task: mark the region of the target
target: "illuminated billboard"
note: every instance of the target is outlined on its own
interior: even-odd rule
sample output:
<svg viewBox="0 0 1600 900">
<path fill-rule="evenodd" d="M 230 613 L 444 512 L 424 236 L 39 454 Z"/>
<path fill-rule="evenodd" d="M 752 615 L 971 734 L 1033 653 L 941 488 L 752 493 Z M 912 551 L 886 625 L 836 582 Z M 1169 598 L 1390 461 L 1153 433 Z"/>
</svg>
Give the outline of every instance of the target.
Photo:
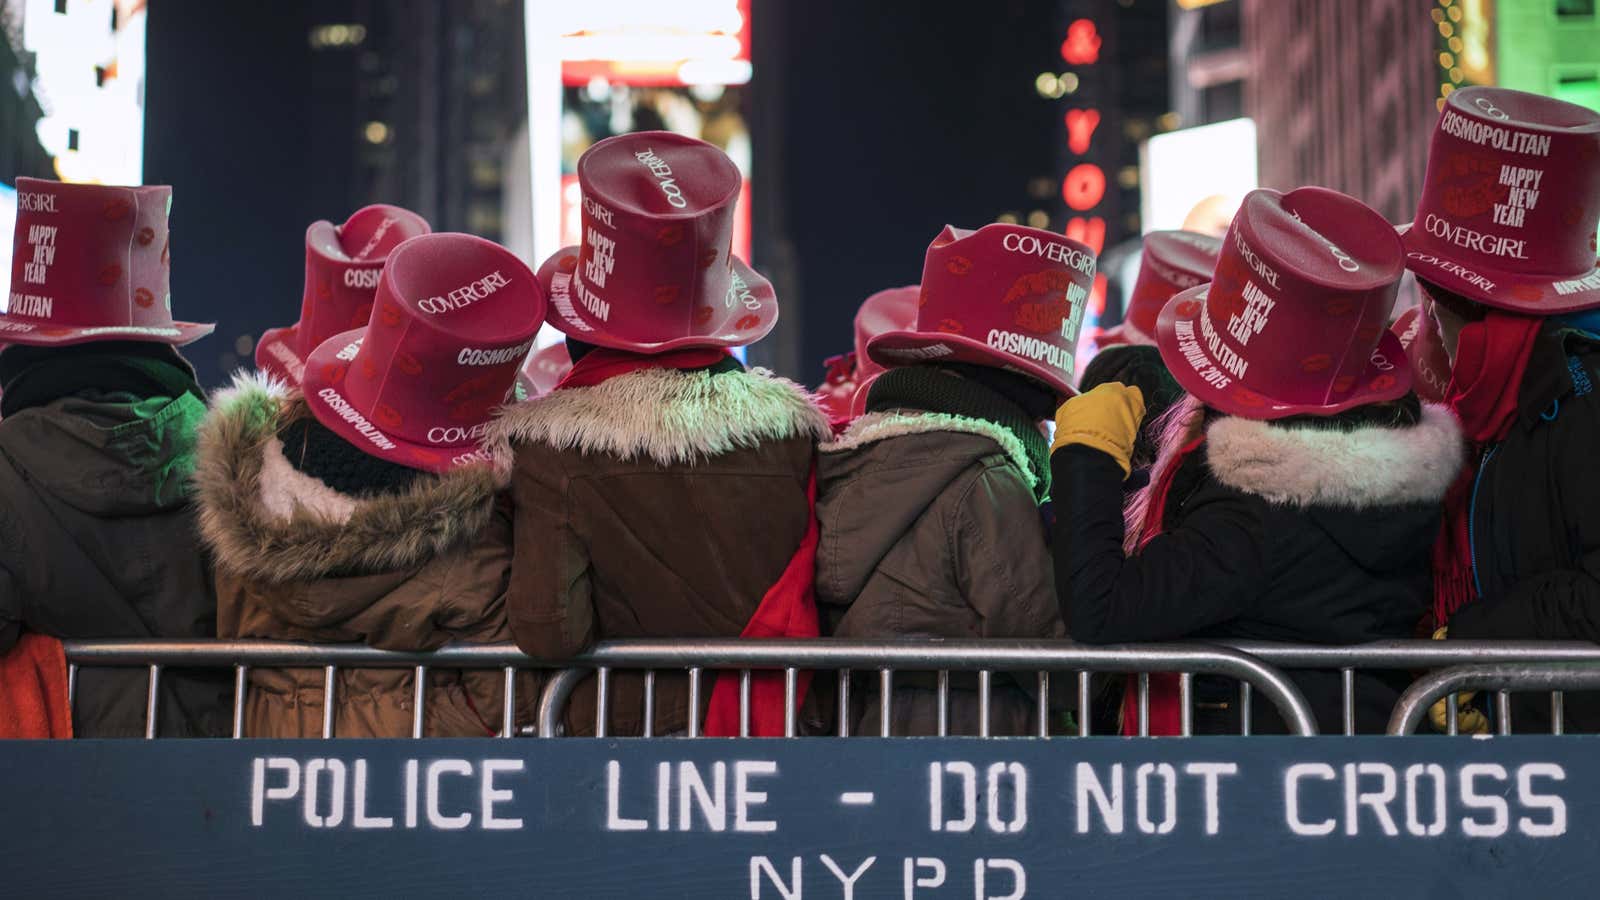
<svg viewBox="0 0 1600 900">
<path fill-rule="evenodd" d="M 53 159 L 57 177 L 64 181 L 112 184 L 138 184 L 142 181 L 144 110 L 146 0 L 12 0 L 6 5 L 13 29 L 20 32 L 21 50 L 32 57 L 29 87 L 44 113 L 35 126 L 40 144 Z"/>
<path fill-rule="evenodd" d="M 526 5 L 531 183 L 534 263 L 581 239 L 576 161 L 589 146 L 607 137 L 635 131 L 666 130 L 705 140 L 726 152 L 744 176 L 732 252 L 750 259 L 750 198 L 752 166 L 750 132 L 742 112 L 743 87 L 751 78 L 751 0 L 592 0 L 582 3 L 558 3 L 529 0 Z"/>
<path fill-rule="evenodd" d="M 1144 145 L 1141 155 L 1141 215 L 1143 231 L 1185 229 L 1221 236 L 1246 194 L 1258 186 L 1258 167 L 1255 123 L 1246 117 L 1152 136 Z"/>
</svg>

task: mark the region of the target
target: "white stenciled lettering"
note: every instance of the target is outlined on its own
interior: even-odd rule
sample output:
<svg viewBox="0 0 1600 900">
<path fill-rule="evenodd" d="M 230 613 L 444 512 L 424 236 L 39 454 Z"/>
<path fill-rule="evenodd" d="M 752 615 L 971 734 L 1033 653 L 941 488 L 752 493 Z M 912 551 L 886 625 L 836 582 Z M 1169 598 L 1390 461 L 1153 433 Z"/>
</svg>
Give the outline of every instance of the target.
<svg viewBox="0 0 1600 900">
<path fill-rule="evenodd" d="M 1424 226 L 1428 234 L 1473 251 L 1498 257 L 1525 259 L 1525 240 L 1496 236 L 1455 224 L 1431 212 L 1425 219 Z"/>
<path fill-rule="evenodd" d="M 1279 289 L 1279 273 L 1267 264 L 1244 238 L 1241 230 L 1234 229 L 1234 241 L 1237 252 L 1242 256 L 1249 267 L 1267 284 L 1275 290 Z"/>
<path fill-rule="evenodd" d="M 652 147 L 635 153 L 636 160 L 648 168 L 656 179 L 669 204 L 676 208 L 686 208 L 687 202 L 681 190 L 677 185 L 670 165 L 653 151 Z"/>
<path fill-rule="evenodd" d="M 37 213 L 56 213 L 56 195 L 47 193 L 31 192 L 19 192 L 17 196 L 18 204 L 18 212 Z"/>
<path fill-rule="evenodd" d="M 1551 144 L 1551 136 L 1530 133 L 1490 124 L 1463 116 L 1453 110 L 1447 110 L 1440 121 L 1439 129 L 1447 134 L 1475 144 L 1492 147 L 1504 151 L 1544 157 L 1549 155 Z M 1497 110 L 1484 110 L 1492 118 L 1505 119 L 1505 114 Z"/>
<path fill-rule="evenodd" d="M 1201 335 L 1211 356 L 1217 360 L 1218 364 L 1235 378 L 1243 379 L 1249 366 L 1248 361 L 1244 359 L 1224 342 L 1220 333 L 1216 331 L 1209 314 L 1200 316 Z"/>
<path fill-rule="evenodd" d="M 614 227 L 613 214 L 611 210 L 584 195 L 582 205 L 585 212 L 598 222 L 608 227 Z"/>
<path fill-rule="evenodd" d="M 366 260 L 381 241 L 389 229 L 395 224 L 396 220 L 390 217 L 385 217 L 362 248 L 352 259 L 359 260 Z"/>
<path fill-rule="evenodd" d="M 350 268 L 345 270 L 343 277 L 343 282 L 345 287 L 370 290 L 376 288 L 381 274 L 381 269 L 375 268 Z"/>
<path fill-rule="evenodd" d="M 430 443 L 438 445 L 453 445 L 481 439 L 487 430 L 487 422 L 468 427 L 456 426 L 431 428 L 426 435 L 426 440 Z"/>
<path fill-rule="evenodd" d="M 11 315 L 23 315 L 37 318 L 50 319 L 53 312 L 53 298 L 35 295 L 11 293 L 7 312 Z"/>
<path fill-rule="evenodd" d="M 1578 279 L 1560 281 L 1553 283 L 1553 288 L 1558 296 L 1564 296 L 1579 292 L 1600 290 L 1600 268 L 1588 275 Z"/>
<path fill-rule="evenodd" d="M 509 347 L 494 349 L 463 348 L 457 355 L 457 364 L 467 366 L 495 366 L 523 359 L 531 348 L 533 340 L 529 339 L 521 344 Z"/>
<path fill-rule="evenodd" d="M 565 322 L 583 332 L 594 331 L 593 327 L 579 315 L 572 301 L 571 285 L 574 279 L 568 274 L 558 273 L 551 279 L 550 301 Z"/>
<path fill-rule="evenodd" d="M 464 308 L 489 297 L 509 284 L 509 279 L 498 270 L 456 288 L 441 296 L 437 296 L 421 299 L 417 304 L 418 309 L 431 315 L 443 314 Z"/>
<path fill-rule="evenodd" d="M 609 321 L 611 310 L 611 304 L 601 298 L 588 288 L 582 278 L 574 277 L 571 281 L 571 289 L 577 296 L 581 305 L 593 316 L 603 322 Z"/>
<path fill-rule="evenodd" d="M 1494 203 L 1493 220 L 1495 224 L 1516 228 L 1523 228 L 1527 212 L 1535 209 L 1540 195 L 1539 186 L 1542 180 L 1543 171 L 1526 167 L 1502 165 L 1498 183 L 1508 189 L 1503 203 Z"/>
<path fill-rule="evenodd" d="M 1094 275 L 1096 262 L 1093 255 L 1063 243 L 1042 240 L 1035 235 L 1012 232 L 1005 235 L 1002 241 L 1003 249 L 1013 252 L 1042 257 L 1066 266 L 1089 276 Z"/>
<path fill-rule="evenodd" d="M 1276 302 L 1266 295 L 1253 281 L 1247 280 L 1242 294 L 1246 304 L 1244 310 L 1231 316 L 1227 326 L 1228 333 L 1242 346 L 1247 346 L 1251 337 L 1261 332 L 1268 323 Z"/>
<path fill-rule="evenodd" d="M 55 260 L 57 245 L 58 226 L 35 225 L 29 225 L 26 237 L 27 246 L 32 247 L 31 258 L 23 266 L 23 283 L 45 285 L 49 270 Z"/>
<path fill-rule="evenodd" d="M 730 281 L 725 298 L 725 307 L 731 309 L 738 303 L 743 305 L 746 310 L 757 313 L 761 308 L 760 299 L 755 296 L 737 270 L 732 270 L 730 274 Z"/>
<path fill-rule="evenodd" d="M 614 259 L 615 241 L 593 230 L 589 230 L 583 235 L 590 250 L 583 264 L 583 278 L 598 288 L 604 288 L 607 278 L 614 268 Z"/>
<path fill-rule="evenodd" d="M 1047 364 L 1070 375 L 1074 371 L 1075 361 L 1070 351 L 1056 344 L 1032 336 L 996 329 L 988 333 L 986 342 L 989 346 L 1004 352 Z"/>
<path fill-rule="evenodd" d="M 318 397 L 328 404 L 329 408 L 342 419 L 354 427 L 356 431 L 380 449 L 393 450 L 396 445 L 374 426 L 359 412 L 350 406 L 346 400 L 334 388 L 323 388 L 318 393 Z"/>
<path fill-rule="evenodd" d="M 1496 283 L 1492 280 L 1460 265 L 1446 260 L 1442 260 L 1436 256 L 1419 252 L 1409 252 L 1408 259 L 1432 266 L 1445 272 L 1461 278 L 1469 283 L 1486 291 L 1494 291 Z"/>
<path fill-rule="evenodd" d="M 1225 388 L 1231 383 L 1231 379 L 1213 365 L 1206 356 L 1195 335 L 1192 321 L 1180 320 L 1174 325 L 1174 332 L 1178 339 L 1180 352 L 1201 378 L 1209 384 L 1220 389 Z"/>
<path fill-rule="evenodd" d="M 268 354 L 279 361 L 296 381 L 303 380 L 304 370 L 304 364 L 302 360 L 280 341 L 274 341 L 265 345 Z"/>
</svg>

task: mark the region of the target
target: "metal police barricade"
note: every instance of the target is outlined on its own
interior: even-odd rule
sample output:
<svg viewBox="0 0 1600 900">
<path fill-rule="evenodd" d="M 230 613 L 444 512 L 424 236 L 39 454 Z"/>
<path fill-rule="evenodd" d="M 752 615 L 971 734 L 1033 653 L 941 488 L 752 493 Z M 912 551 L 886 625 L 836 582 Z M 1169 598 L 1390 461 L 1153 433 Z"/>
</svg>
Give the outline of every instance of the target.
<svg viewBox="0 0 1600 900">
<path fill-rule="evenodd" d="M 676 669 L 688 671 L 689 709 L 698 709 L 706 670 L 739 671 L 740 736 L 749 735 L 751 679 L 754 670 L 783 670 L 785 736 L 796 735 L 796 687 L 799 670 L 838 671 L 838 737 L 849 737 L 850 672 L 865 671 L 878 673 L 880 735 L 890 736 L 895 672 L 937 672 L 937 736 L 948 736 L 951 671 L 977 673 L 979 737 L 990 737 L 990 702 L 995 671 L 1037 672 L 1036 736 L 1047 737 L 1052 673 L 1075 672 L 1078 698 L 1078 734 L 1089 736 L 1090 673 L 1121 673 L 1138 675 L 1138 734 L 1149 735 L 1149 675 L 1154 672 L 1178 673 L 1181 736 L 1192 734 L 1194 674 L 1226 676 L 1262 693 L 1276 707 L 1294 735 L 1316 735 L 1314 716 L 1299 689 L 1284 674 L 1237 650 L 1202 645 L 1166 644 L 1092 646 L 1063 641 L 979 640 L 868 641 L 864 640 L 674 640 L 610 642 L 597 647 L 547 684 L 539 713 L 541 737 L 555 737 L 574 687 L 592 672 L 597 681 L 596 736 L 606 736 L 611 671 L 619 668 L 645 670 L 644 723 L 653 722 L 655 670 Z M 688 737 L 698 737 L 698 723 L 690 716 Z"/>
<path fill-rule="evenodd" d="M 1591 658 L 1563 662 L 1483 662 L 1457 666 L 1429 673 L 1412 684 L 1397 702 L 1389 722 L 1388 733 L 1394 735 L 1411 735 L 1430 707 L 1443 698 L 1450 700 L 1446 710 L 1450 734 L 1456 734 L 1457 700 L 1459 693 L 1469 690 L 1493 690 L 1497 692 L 1496 713 L 1498 734 L 1511 734 L 1511 691 L 1550 691 L 1553 734 L 1564 732 L 1564 711 L 1563 692 L 1569 690 L 1600 690 L 1600 664 Z"/>
<path fill-rule="evenodd" d="M 1579 641 L 1485 641 L 1394 640 L 1347 646 L 1290 644 L 1259 641 L 1229 641 L 1223 645 L 1245 652 L 1274 667 L 1287 670 L 1304 669 L 1338 670 L 1341 674 L 1343 731 L 1346 736 L 1355 734 L 1356 673 L 1360 671 L 1395 670 L 1434 674 L 1424 675 L 1417 685 L 1427 684 L 1440 668 L 1452 667 L 1457 672 L 1498 673 L 1501 666 L 1544 664 L 1587 665 L 1600 672 L 1600 645 Z M 1532 680 L 1498 691 L 1497 714 L 1505 733 L 1509 733 L 1510 690 L 1529 691 L 1550 690 L 1553 734 L 1562 732 L 1564 698 L 1560 690 Z M 1458 734 L 1458 703 L 1455 691 L 1449 693 L 1446 711 L 1446 734 Z M 1242 685 L 1241 692 L 1248 693 L 1249 685 Z M 1401 715 L 1398 705 L 1394 715 Z"/>
<path fill-rule="evenodd" d="M 257 641 L 104 640 L 64 642 L 69 662 L 69 698 L 80 667 L 147 668 L 147 738 L 155 738 L 162 671 L 167 668 L 233 668 L 234 674 L 233 737 L 242 737 L 245 695 L 250 667 L 322 668 L 324 677 L 322 737 L 333 738 L 336 673 L 341 668 L 413 668 L 416 676 L 412 736 L 421 738 L 428 668 L 499 669 L 505 676 L 502 738 L 516 735 L 514 674 L 519 670 L 564 667 L 546 687 L 540 704 L 539 735 L 555 737 L 573 688 L 592 671 L 598 682 L 597 736 L 605 737 L 610 673 L 617 668 L 645 670 L 645 722 L 653 722 L 655 670 L 679 668 L 688 672 L 689 709 L 698 709 L 705 670 L 739 670 L 740 734 L 749 734 L 751 678 L 754 670 L 784 671 L 786 735 L 796 732 L 795 689 L 799 670 L 877 671 L 882 696 L 880 728 L 888 735 L 895 671 L 937 671 L 939 736 L 947 734 L 950 671 L 975 672 L 978 676 L 980 737 L 989 737 L 988 717 L 992 675 L 996 671 L 1032 671 L 1038 673 L 1037 734 L 1047 737 L 1051 673 L 1076 672 L 1079 709 L 1087 708 L 1091 672 L 1138 674 L 1139 735 L 1149 734 L 1149 673 L 1178 672 L 1182 735 L 1192 732 L 1192 680 L 1195 673 L 1238 679 L 1247 693 L 1258 691 L 1275 706 L 1293 734 L 1315 735 L 1314 717 L 1296 685 L 1281 672 L 1236 649 L 1186 644 L 1091 646 L 1062 641 L 941 640 L 899 641 L 675 639 L 602 643 L 580 658 L 558 664 L 535 660 L 522 654 L 514 645 L 457 645 L 430 652 L 393 652 L 363 646 Z M 840 736 L 848 736 L 849 678 L 840 678 Z M 1079 735 L 1089 735 L 1088 716 L 1079 715 Z M 698 717 L 690 716 L 689 737 L 699 736 Z"/>
</svg>

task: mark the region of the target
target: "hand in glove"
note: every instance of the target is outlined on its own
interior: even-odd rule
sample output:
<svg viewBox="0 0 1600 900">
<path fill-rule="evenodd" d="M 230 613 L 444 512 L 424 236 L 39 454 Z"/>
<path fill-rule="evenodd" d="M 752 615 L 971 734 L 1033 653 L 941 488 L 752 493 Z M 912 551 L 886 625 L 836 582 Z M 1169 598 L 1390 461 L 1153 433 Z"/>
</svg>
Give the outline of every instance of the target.
<svg viewBox="0 0 1600 900">
<path fill-rule="evenodd" d="M 1130 461 L 1144 414 L 1145 407 L 1141 389 L 1109 381 L 1067 401 L 1057 412 L 1055 437 L 1052 451 L 1068 444 L 1084 445 L 1104 452 L 1117 461 L 1126 476 L 1131 472 Z"/>
<path fill-rule="evenodd" d="M 1489 721 L 1483 712 L 1471 704 L 1476 696 L 1476 692 L 1462 692 L 1457 695 L 1457 723 L 1458 733 L 1473 735 L 1490 733 Z M 1430 707 L 1428 715 L 1434 730 L 1441 733 L 1448 733 L 1448 707 L 1451 699 L 1447 696 L 1438 700 Z M 1443 640 L 1447 638 L 1448 627 L 1440 627 L 1432 636 L 1434 640 Z"/>
</svg>

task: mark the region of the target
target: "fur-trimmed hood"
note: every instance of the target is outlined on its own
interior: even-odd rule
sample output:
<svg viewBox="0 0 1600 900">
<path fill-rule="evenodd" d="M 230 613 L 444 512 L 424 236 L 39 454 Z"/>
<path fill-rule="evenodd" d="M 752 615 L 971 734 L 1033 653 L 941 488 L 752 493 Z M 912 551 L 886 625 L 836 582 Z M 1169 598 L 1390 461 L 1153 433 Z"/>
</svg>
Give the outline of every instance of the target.
<svg viewBox="0 0 1600 900">
<path fill-rule="evenodd" d="M 819 441 L 832 434 L 827 418 L 803 387 L 759 369 L 718 373 L 651 368 L 620 375 L 592 387 L 565 388 L 506 408 L 491 426 L 486 443 L 498 453 L 507 453 L 510 445 L 541 443 L 562 450 L 608 454 L 625 460 L 646 459 L 664 466 L 689 464 L 767 442 L 806 436 Z"/>
<path fill-rule="evenodd" d="M 1426 403 L 1419 423 L 1408 427 L 1365 426 L 1346 431 L 1283 426 L 1232 416 L 1221 418 L 1208 425 L 1205 451 L 1208 468 L 1221 483 L 1279 504 L 1297 507 L 1323 506 L 1356 510 L 1440 502 L 1462 467 L 1464 448 L 1460 425 L 1448 408 Z"/>
<path fill-rule="evenodd" d="M 989 421 L 948 414 L 905 410 L 891 410 L 866 414 L 853 421 L 842 435 L 835 440 L 822 444 L 818 449 L 824 453 L 838 453 L 858 449 L 877 442 L 906 435 L 945 432 L 977 435 L 993 440 L 1019 470 L 1031 489 L 1038 485 L 1038 476 L 1032 470 L 1022 442 L 1008 430 Z"/>
<path fill-rule="evenodd" d="M 277 434 L 289 422 L 308 413 L 297 391 L 265 376 L 239 374 L 232 387 L 216 393 L 200 431 L 195 479 L 202 537 L 215 554 L 217 565 L 251 580 L 278 583 L 342 575 L 374 574 L 417 566 L 473 542 L 491 521 L 499 479 L 491 466 L 467 466 L 437 477 L 423 477 L 402 493 L 359 498 L 340 493 L 296 469 L 286 459 Z"/>
</svg>

